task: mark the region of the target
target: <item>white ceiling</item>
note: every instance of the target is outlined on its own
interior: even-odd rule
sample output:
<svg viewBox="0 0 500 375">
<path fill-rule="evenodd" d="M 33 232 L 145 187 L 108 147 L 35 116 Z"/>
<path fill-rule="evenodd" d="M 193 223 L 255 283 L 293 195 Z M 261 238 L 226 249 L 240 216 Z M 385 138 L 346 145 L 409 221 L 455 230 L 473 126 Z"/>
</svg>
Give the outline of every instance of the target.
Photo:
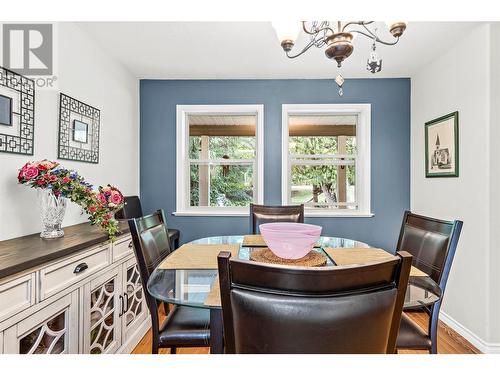
<svg viewBox="0 0 500 375">
<path fill-rule="evenodd" d="M 471 22 L 411 22 L 398 44 L 392 47 L 380 45 L 377 50 L 383 61 L 383 68 L 381 72 L 374 75 L 366 70 L 366 62 L 371 46 L 371 40 L 359 35 L 354 39 L 355 51 L 344 63 L 340 71 L 336 66 L 336 62 L 328 59 L 324 55 L 324 50 L 315 47 L 299 58 L 289 59 L 284 55 L 270 22 L 89 22 L 78 24 L 109 52 L 139 78 L 178 79 L 233 79 L 308 78 L 331 78 L 340 72 L 344 77 L 355 78 L 410 77 L 424 65 L 444 52 L 478 24 Z M 379 34 L 387 39 L 391 38 L 384 23 L 379 23 Z M 305 45 L 305 36 L 301 34 L 295 48 Z"/>
</svg>

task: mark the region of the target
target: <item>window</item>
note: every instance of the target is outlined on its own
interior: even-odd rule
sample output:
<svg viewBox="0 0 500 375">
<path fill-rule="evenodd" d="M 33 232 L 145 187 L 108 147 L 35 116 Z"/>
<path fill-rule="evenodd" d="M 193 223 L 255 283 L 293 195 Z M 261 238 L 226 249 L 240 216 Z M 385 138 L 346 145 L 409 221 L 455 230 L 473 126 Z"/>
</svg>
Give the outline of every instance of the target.
<svg viewBox="0 0 500 375">
<path fill-rule="evenodd" d="M 282 152 L 282 204 L 304 204 L 306 216 L 372 216 L 370 210 L 370 104 L 322 104 L 320 105 L 283 105 L 282 128 L 283 133 Z"/>
<path fill-rule="evenodd" d="M 176 215 L 248 215 L 248 207 L 250 203 L 262 203 L 263 199 L 263 105 L 191 106 L 177 106 L 177 208 Z"/>
</svg>

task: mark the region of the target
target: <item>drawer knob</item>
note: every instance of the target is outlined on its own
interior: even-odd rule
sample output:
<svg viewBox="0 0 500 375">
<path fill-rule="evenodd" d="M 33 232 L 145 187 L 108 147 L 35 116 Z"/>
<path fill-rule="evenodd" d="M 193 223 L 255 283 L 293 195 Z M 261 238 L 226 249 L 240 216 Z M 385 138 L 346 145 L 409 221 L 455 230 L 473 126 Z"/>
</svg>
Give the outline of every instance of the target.
<svg viewBox="0 0 500 375">
<path fill-rule="evenodd" d="M 133 247 L 133 243 L 131 240 L 128 245 L 128 248 L 132 249 Z"/>
<path fill-rule="evenodd" d="M 77 274 L 82 272 L 88 268 L 88 267 L 87 263 L 84 262 L 79 264 L 75 267 L 74 274 Z"/>
</svg>

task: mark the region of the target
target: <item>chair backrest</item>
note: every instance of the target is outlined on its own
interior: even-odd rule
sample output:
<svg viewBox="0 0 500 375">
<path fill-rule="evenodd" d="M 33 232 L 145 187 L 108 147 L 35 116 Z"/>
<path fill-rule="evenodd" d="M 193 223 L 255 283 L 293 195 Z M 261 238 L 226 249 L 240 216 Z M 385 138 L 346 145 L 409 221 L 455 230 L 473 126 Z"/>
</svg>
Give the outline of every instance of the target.
<svg viewBox="0 0 500 375">
<path fill-rule="evenodd" d="M 394 353 L 411 263 L 411 255 L 403 252 L 396 259 L 355 267 L 331 267 L 311 268 L 270 265 L 230 258 L 230 252 L 220 252 L 218 262 L 226 353 Z"/>
<path fill-rule="evenodd" d="M 431 277 L 440 287 L 442 292 L 444 292 L 445 287 L 460 235 L 463 222 L 458 220 L 452 221 L 447 221 L 419 215 L 406 211 L 404 216 L 397 246 L 397 251 L 406 251 L 413 255 L 413 265 Z"/>
<path fill-rule="evenodd" d="M 147 304 L 151 314 L 152 321 L 153 333 L 157 335 L 159 326 L 158 307 L 156 299 L 147 292 L 147 283 L 150 276 L 153 271 L 171 252 L 169 237 L 163 210 L 159 210 L 154 213 L 144 217 L 136 218 L 132 218 L 128 220 L 133 242 L 133 246 L 136 257 L 141 280 Z"/>
<path fill-rule="evenodd" d="M 115 213 L 115 218 L 119 220 L 129 219 L 134 218 L 139 218 L 143 216 L 142 206 L 140 200 L 138 196 L 124 196 L 124 203 L 123 207 Z"/>
<path fill-rule="evenodd" d="M 272 222 L 291 222 L 304 223 L 304 205 L 270 206 L 250 204 L 250 229 L 251 233 L 255 234 L 259 233 L 259 225 L 262 224 Z"/>
</svg>

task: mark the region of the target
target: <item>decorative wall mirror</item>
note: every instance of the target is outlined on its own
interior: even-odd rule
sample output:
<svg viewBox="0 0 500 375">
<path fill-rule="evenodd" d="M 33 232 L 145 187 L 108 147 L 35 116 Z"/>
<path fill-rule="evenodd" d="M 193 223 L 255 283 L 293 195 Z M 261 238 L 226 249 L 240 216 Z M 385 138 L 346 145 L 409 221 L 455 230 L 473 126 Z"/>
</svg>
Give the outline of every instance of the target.
<svg viewBox="0 0 500 375">
<path fill-rule="evenodd" d="M 100 119 L 100 110 L 62 93 L 61 92 L 60 97 L 59 120 L 59 135 L 58 158 L 63 159 L 93 163 L 97 164 L 99 161 L 99 141 Z"/>
<path fill-rule="evenodd" d="M 12 98 L 0 94 L 0 125 L 3 125 L 12 126 Z"/>
<path fill-rule="evenodd" d="M 14 153 L 28 155 L 33 155 L 34 133 L 34 120 L 35 88 L 34 81 L 5 68 L 0 67 L 0 152 Z"/>
</svg>

